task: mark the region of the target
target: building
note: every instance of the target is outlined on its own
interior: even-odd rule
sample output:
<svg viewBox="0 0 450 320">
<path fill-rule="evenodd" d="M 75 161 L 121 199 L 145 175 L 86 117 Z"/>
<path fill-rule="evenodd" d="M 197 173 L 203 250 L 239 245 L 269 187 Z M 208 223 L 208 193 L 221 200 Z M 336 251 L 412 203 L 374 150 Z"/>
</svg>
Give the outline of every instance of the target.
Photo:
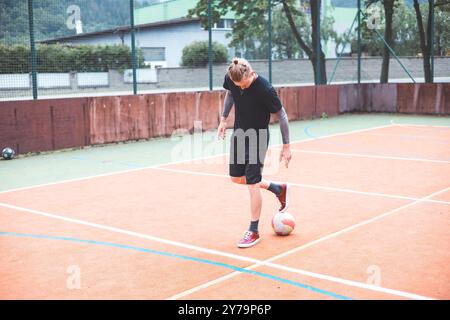
<svg viewBox="0 0 450 320">
<path fill-rule="evenodd" d="M 135 10 L 136 46 L 142 49 L 144 53 L 146 63 L 154 67 L 177 67 L 181 64 L 182 51 L 185 46 L 195 41 L 208 41 L 208 32 L 202 27 L 199 18 L 186 18 L 189 9 L 195 8 L 197 0 L 167 0 L 165 1 L 154 1 L 150 5 Z M 131 44 L 131 28 L 129 26 L 94 32 L 80 34 L 47 40 L 40 42 L 50 44 L 54 43 L 104 45 L 111 44 Z M 219 23 L 214 25 L 212 32 L 213 41 L 217 41 L 227 47 L 229 56 L 234 56 L 234 50 L 228 47 L 230 40 L 226 36 L 227 33 L 231 32 L 234 20 L 230 14 L 221 19 Z"/>
<path fill-rule="evenodd" d="M 183 48 L 194 41 L 208 41 L 208 32 L 202 27 L 199 18 L 186 18 L 189 10 L 195 7 L 197 0 L 147 0 L 148 5 L 135 10 L 136 45 L 143 50 L 146 63 L 152 67 L 180 67 Z M 90 44 L 94 45 L 107 44 L 131 44 L 131 28 L 127 26 L 97 32 L 85 33 L 42 41 L 42 43 Z M 358 10 L 353 6 L 338 7 L 336 1 L 324 0 L 323 5 L 322 15 L 332 15 L 335 21 L 334 28 L 338 34 L 344 34 L 349 28 Z M 212 28 L 213 39 L 227 47 L 229 57 L 234 56 L 235 50 L 227 46 L 231 40 L 226 35 L 232 31 L 234 20 L 234 13 L 228 13 Z M 323 44 L 325 53 L 328 58 L 336 57 L 336 44 L 332 41 Z M 306 11 L 308 7 L 308 1 L 300 0 Z M 349 48 L 344 51 L 349 52 Z"/>
<path fill-rule="evenodd" d="M 342 2 L 326 0 L 324 2 L 323 15 L 332 16 L 334 20 L 333 29 L 338 35 L 342 35 L 347 34 L 352 24 L 352 23 L 356 16 L 358 11 L 356 5 L 356 1 L 348 1 Z M 328 42 L 323 44 L 323 49 L 327 58 L 335 58 L 337 55 L 335 50 L 342 48 L 336 48 L 336 42 L 333 40 L 329 40 Z M 348 53 L 352 51 L 349 44 L 344 49 L 344 53 Z M 355 24 L 352 31 L 356 30 L 357 25 Z"/>
</svg>

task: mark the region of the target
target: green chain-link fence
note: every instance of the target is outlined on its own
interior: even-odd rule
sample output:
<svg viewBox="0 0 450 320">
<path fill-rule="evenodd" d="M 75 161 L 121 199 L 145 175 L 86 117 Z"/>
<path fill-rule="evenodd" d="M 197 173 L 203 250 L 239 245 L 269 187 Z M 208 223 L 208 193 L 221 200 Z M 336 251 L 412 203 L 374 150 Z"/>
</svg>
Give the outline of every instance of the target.
<svg viewBox="0 0 450 320">
<path fill-rule="evenodd" d="M 334 0 L 311 1 L 303 0 L 42 0 L 3 0 L 0 4 L 0 99 L 26 99 L 33 98 L 146 93 L 161 90 L 212 89 L 221 87 L 227 65 L 233 56 L 243 57 L 250 61 L 255 71 L 277 85 L 326 84 L 344 82 L 448 82 L 450 74 L 450 0 L 348 0 L 344 1 Z"/>
</svg>

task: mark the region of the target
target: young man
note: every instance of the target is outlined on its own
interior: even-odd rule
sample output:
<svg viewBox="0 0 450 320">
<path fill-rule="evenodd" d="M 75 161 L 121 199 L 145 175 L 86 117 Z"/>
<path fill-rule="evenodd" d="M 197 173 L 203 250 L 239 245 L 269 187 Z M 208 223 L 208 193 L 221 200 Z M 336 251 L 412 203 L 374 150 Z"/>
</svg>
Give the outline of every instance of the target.
<svg viewBox="0 0 450 320">
<path fill-rule="evenodd" d="M 269 131 L 270 113 L 278 114 L 282 136 L 283 146 L 280 155 L 280 161 L 284 161 L 287 169 L 291 156 L 289 141 L 289 131 L 287 114 L 271 84 L 265 79 L 254 72 L 246 59 L 234 58 L 228 69 L 223 86 L 227 91 L 224 103 L 224 108 L 218 130 L 219 138 L 225 139 L 226 120 L 233 105 L 235 105 L 235 117 L 234 130 L 231 141 L 229 173 L 233 182 L 238 184 L 247 185 L 250 193 L 251 211 L 251 221 L 249 229 L 245 232 L 244 236 L 238 243 L 238 247 L 243 248 L 251 247 L 260 241 L 258 230 L 258 224 L 261 213 L 262 201 L 260 188 L 271 191 L 278 199 L 281 205 L 279 211 L 283 212 L 288 208 L 289 194 L 289 185 L 270 182 L 262 179 L 262 171 L 265 156 L 269 142 Z"/>
</svg>

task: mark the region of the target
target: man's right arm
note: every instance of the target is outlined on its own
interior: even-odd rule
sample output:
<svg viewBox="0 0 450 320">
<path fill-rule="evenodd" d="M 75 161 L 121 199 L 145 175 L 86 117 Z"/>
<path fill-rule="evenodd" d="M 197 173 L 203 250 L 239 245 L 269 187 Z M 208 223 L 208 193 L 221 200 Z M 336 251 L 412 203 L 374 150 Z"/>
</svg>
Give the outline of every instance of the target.
<svg viewBox="0 0 450 320">
<path fill-rule="evenodd" d="M 227 119 L 232 108 L 234 104 L 234 100 L 231 91 L 227 90 L 226 93 L 224 101 L 224 106 L 218 129 L 218 137 L 222 139 L 224 139 L 226 133 L 225 133 L 227 125 L 226 120 Z"/>
<path fill-rule="evenodd" d="M 224 101 L 224 106 L 222 114 L 221 121 L 225 121 L 228 117 L 231 110 L 234 104 L 234 100 L 231 91 L 227 90 L 226 93 Z"/>
</svg>

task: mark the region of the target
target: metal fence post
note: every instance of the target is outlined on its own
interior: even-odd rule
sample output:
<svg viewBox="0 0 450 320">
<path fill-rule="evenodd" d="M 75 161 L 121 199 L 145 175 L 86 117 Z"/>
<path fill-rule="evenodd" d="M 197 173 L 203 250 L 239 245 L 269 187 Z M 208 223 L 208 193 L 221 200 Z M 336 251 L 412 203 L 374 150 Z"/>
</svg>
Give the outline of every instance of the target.
<svg viewBox="0 0 450 320">
<path fill-rule="evenodd" d="M 137 95 L 137 69 L 136 71 L 137 63 L 136 55 L 135 36 L 134 13 L 134 0 L 130 0 L 130 12 L 131 32 L 131 47 L 132 53 L 131 51 L 132 56 L 132 60 L 133 78 L 133 93 Z"/>
<path fill-rule="evenodd" d="M 434 66 L 435 58 L 434 60 L 435 50 L 434 46 L 435 38 L 435 1 L 433 0 L 431 2 L 432 7 L 431 10 L 431 83 L 434 83 Z"/>
<path fill-rule="evenodd" d="M 213 60 L 212 39 L 212 0 L 208 0 L 208 37 L 209 41 L 208 46 L 208 58 L 209 78 L 209 90 L 212 91 L 213 89 L 213 75 L 212 64 Z"/>
<path fill-rule="evenodd" d="M 315 51 L 316 49 L 316 85 L 322 84 L 321 83 L 321 70 L 320 66 L 321 60 L 321 18 L 321 0 L 317 0 L 317 11 L 316 15 L 317 23 L 316 38 L 317 36 Z"/>
<path fill-rule="evenodd" d="M 358 20 L 358 38 L 357 42 L 358 50 L 358 76 L 357 74 L 358 80 L 358 84 L 362 83 L 361 82 L 361 0 L 358 0 L 358 14 L 357 12 Z"/>
<path fill-rule="evenodd" d="M 268 0 L 268 60 L 269 66 L 268 64 L 269 70 L 269 82 L 272 83 L 272 1 Z"/>
<path fill-rule="evenodd" d="M 34 27 L 33 4 L 33 0 L 28 0 L 28 9 L 29 31 L 30 38 L 31 60 L 31 65 L 32 81 L 33 99 L 37 99 L 38 97 L 37 82 L 37 57 L 35 44 L 34 31 Z"/>
</svg>

